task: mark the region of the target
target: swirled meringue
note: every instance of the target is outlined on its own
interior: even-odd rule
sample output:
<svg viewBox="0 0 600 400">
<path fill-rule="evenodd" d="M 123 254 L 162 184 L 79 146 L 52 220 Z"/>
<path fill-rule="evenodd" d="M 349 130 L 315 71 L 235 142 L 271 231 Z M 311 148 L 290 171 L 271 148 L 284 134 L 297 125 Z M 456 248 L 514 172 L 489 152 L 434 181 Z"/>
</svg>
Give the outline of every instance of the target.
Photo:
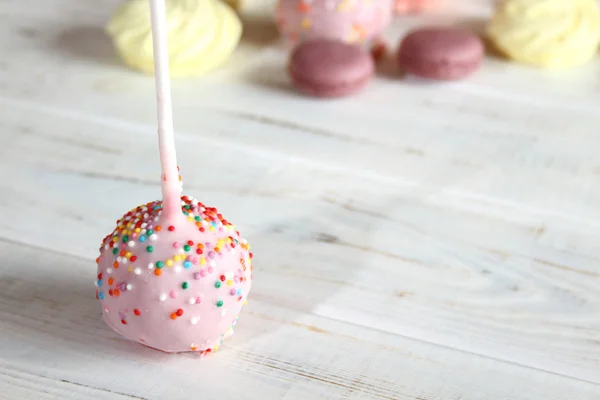
<svg viewBox="0 0 600 400">
<path fill-rule="evenodd" d="M 499 50 L 509 57 L 520 62 L 541 67 L 556 68 L 566 68 L 576 66 L 587 62 L 596 54 L 600 41 L 600 11 L 596 0 L 505 0 L 498 7 L 492 20 L 487 29 L 487 34 Z"/>
<path fill-rule="evenodd" d="M 167 35 L 171 76 L 175 77 L 196 76 L 206 73 L 222 64 L 233 52 L 240 40 L 242 29 L 241 21 L 231 7 L 219 0 L 166 0 Z M 148 0 L 130 0 L 119 8 L 107 24 L 106 31 L 112 38 L 118 54 L 129 67 L 148 73 L 154 73 L 153 47 L 150 12 Z"/>
</svg>

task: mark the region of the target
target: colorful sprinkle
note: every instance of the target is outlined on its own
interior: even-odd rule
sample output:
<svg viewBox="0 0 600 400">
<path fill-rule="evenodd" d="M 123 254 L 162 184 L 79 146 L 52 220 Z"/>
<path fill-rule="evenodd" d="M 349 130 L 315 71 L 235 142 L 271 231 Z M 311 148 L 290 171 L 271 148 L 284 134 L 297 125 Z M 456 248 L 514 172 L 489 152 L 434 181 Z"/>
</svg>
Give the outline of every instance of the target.
<svg viewBox="0 0 600 400">
<path fill-rule="evenodd" d="M 96 297 L 103 302 L 111 296 L 111 315 L 121 309 L 124 315 L 113 317 L 117 323 L 128 324 L 128 318 L 135 316 L 141 318 L 142 310 L 119 302 L 121 293 L 130 302 L 133 291 L 141 290 L 145 284 L 153 285 L 152 279 L 158 279 L 162 274 L 183 273 L 184 278 L 180 280 L 181 287 L 171 287 L 163 293 L 159 292 L 153 295 L 161 302 L 165 302 L 170 297 L 175 306 L 201 304 L 201 297 L 192 290 L 191 283 L 210 276 L 216 290 L 226 288 L 220 298 L 207 298 L 208 302 L 214 304 L 221 315 L 231 314 L 224 304 L 225 297 L 233 296 L 237 300 L 245 303 L 245 297 L 239 285 L 252 277 L 252 259 L 247 242 L 240 237 L 235 227 L 213 208 L 205 206 L 193 198 L 182 196 L 181 210 L 187 216 L 183 223 L 190 223 L 201 232 L 214 232 L 214 236 L 204 238 L 201 242 L 175 237 L 170 238 L 159 237 L 162 230 L 160 226 L 162 207 L 161 201 L 151 202 L 132 209 L 119 220 L 114 231 L 103 239 L 100 248 L 100 256 L 97 260 L 99 272 L 104 273 L 104 278 L 98 273 Z M 220 274 L 217 269 L 217 264 L 228 257 L 228 253 L 239 261 L 238 267 L 232 269 L 235 273 Z M 184 308 L 174 308 L 166 314 L 175 319 L 184 315 Z M 203 349 L 202 353 L 215 350 L 219 347 L 211 344 L 211 349 L 205 349 L 209 344 L 198 343 L 189 346 L 199 349 Z M 170 232 L 179 232 L 180 226 L 167 224 L 163 227 Z M 200 316 L 188 315 L 191 325 L 199 324 Z M 194 295 L 183 298 L 181 290 L 186 290 Z M 119 267 L 132 274 L 118 275 Z M 159 246 L 152 241 L 167 240 Z M 153 274 L 143 273 L 145 265 Z M 155 304 L 156 309 L 162 309 L 163 305 Z M 142 335 L 145 341 L 151 339 Z M 108 312 L 108 308 L 104 307 L 104 312 Z M 169 284 L 166 280 L 161 284 Z M 156 258 L 163 258 L 159 262 Z"/>
</svg>

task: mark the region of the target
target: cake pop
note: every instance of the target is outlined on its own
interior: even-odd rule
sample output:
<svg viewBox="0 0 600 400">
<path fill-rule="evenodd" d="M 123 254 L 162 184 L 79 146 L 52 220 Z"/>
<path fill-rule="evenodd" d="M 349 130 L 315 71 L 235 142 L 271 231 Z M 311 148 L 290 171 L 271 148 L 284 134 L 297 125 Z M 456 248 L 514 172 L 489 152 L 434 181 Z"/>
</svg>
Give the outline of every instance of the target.
<svg viewBox="0 0 600 400">
<path fill-rule="evenodd" d="M 152 31 L 158 106 L 158 122 L 159 144 L 162 175 L 162 201 L 154 201 L 139 206 L 126 213 L 118 222 L 114 231 L 102 240 L 97 265 L 98 269 L 96 297 L 100 300 L 104 320 L 113 330 L 127 338 L 153 348 L 168 352 L 196 351 L 205 354 L 216 350 L 226 336 L 230 335 L 250 291 L 252 275 L 252 255 L 247 242 L 241 238 L 237 229 L 217 211 L 188 196 L 181 196 L 181 180 L 177 167 L 173 132 L 168 57 L 165 30 L 165 15 L 164 0 L 150 0 L 152 15 Z"/>
<path fill-rule="evenodd" d="M 418 13 L 433 7 L 434 0 L 394 0 L 393 8 L 395 13 L 399 15 L 413 13 Z"/>
<path fill-rule="evenodd" d="M 319 38 L 339 40 L 349 43 L 363 43 L 380 36 L 382 32 L 391 20 L 393 11 L 392 0 L 363 1 L 355 0 L 279 0 L 276 10 L 276 20 L 280 33 L 293 44 L 300 40 L 307 40 Z"/>
</svg>

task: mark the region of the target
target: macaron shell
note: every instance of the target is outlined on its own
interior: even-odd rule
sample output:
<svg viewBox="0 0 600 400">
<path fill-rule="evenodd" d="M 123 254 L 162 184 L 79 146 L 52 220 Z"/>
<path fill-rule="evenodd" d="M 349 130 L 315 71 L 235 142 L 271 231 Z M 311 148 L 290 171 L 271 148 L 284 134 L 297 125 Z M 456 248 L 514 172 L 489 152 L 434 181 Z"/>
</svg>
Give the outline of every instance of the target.
<svg viewBox="0 0 600 400">
<path fill-rule="evenodd" d="M 295 87 L 301 92 L 312 96 L 324 98 L 342 97 L 350 95 L 360 91 L 367 85 L 370 80 L 370 75 L 356 81 L 336 84 L 319 84 L 314 82 L 306 81 L 290 72 L 293 78 Z"/>
<path fill-rule="evenodd" d="M 402 40 L 398 54 L 398 62 L 401 68 L 410 73 L 428 78 L 445 80 L 458 79 L 468 76 L 480 66 L 484 52 L 484 47 L 482 42 L 476 35 L 464 30 L 453 28 L 424 28 L 410 33 Z"/>
<path fill-rule="evenodd" d="M 403 68 L 406 72 L 425 78 L 437 80 L 456 80 L 464 78 L 475 72 L 480 66 L 481 62 L 479 61 L 464 63 L 451 63 L 443 61 L 436 62 L 415 60 L 409 61 L 405 60 L 402 61 Z"/>
<path fill-rule="evenodd" d="M 326 97 L 339 96 L 356 92 L 367 84 L 374 71 L 374 63 L 370 55 L 362 47 L 346 44 L 340 41 L 321 39 L 307 42 L 300 45 L 292 52 L 288 66 L 289 72 L 297 88 L 305 93 Z"/>
<path fill-rule="evenodd" d="M 364 50 L 357 46 L 347 45 L 339 41 L 327 40 L 316 40 L 299 45 L 290 57 L 290 66 L 297 76 L 303 76 L 315 82 L 327 84 L 333 81 L 343 81 L 345 82 L 358 80 L 373 73 L 374 67 L 373 61 Z"/>
</svg>

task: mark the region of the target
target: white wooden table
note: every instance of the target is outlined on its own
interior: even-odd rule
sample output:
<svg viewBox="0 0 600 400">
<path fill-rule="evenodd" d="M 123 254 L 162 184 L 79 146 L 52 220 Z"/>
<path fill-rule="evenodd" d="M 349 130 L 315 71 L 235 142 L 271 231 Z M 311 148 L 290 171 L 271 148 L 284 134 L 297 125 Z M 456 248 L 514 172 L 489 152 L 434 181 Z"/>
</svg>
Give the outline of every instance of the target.
<svg viewBox="0 0 600 400">
<path fill-rule="evenodd" d="M 318 101 L 294 95 L 284 72 L 285 54 L 274 42 L 273 27 L 254 24 L 232 62 L 206 78 L 175 81 L 173 91 L 179 156 L 187 192 L 217 207 L 249 237 L 256 255 L 254 288 L 235 335 L 214 355 L 200 360 L 195 354 L 167 355 L 121 339 L 102 322 L 92 283 L 98 242 L 125 210 L 159 196 L 153 79 L 122 68 L 101 30 L 116 1 L 80 0 L 0 0 L 0 218 L 0 399 L 248 399 L 575 400 L 600 398 L 600 59 L 579 69 L 560 73 L 543 72 L 488 58 L 480 74 L 460 83 L 433 84 L 381 74 L 362 95 L 338 101 Z M 490 13 L 486 1 L 472 1 L 453 15 L 425 17 L 429 21 L 477 19 Z M 393 40 L 422 19 L 400 20 L 389 32 Z"/>
</svg>

